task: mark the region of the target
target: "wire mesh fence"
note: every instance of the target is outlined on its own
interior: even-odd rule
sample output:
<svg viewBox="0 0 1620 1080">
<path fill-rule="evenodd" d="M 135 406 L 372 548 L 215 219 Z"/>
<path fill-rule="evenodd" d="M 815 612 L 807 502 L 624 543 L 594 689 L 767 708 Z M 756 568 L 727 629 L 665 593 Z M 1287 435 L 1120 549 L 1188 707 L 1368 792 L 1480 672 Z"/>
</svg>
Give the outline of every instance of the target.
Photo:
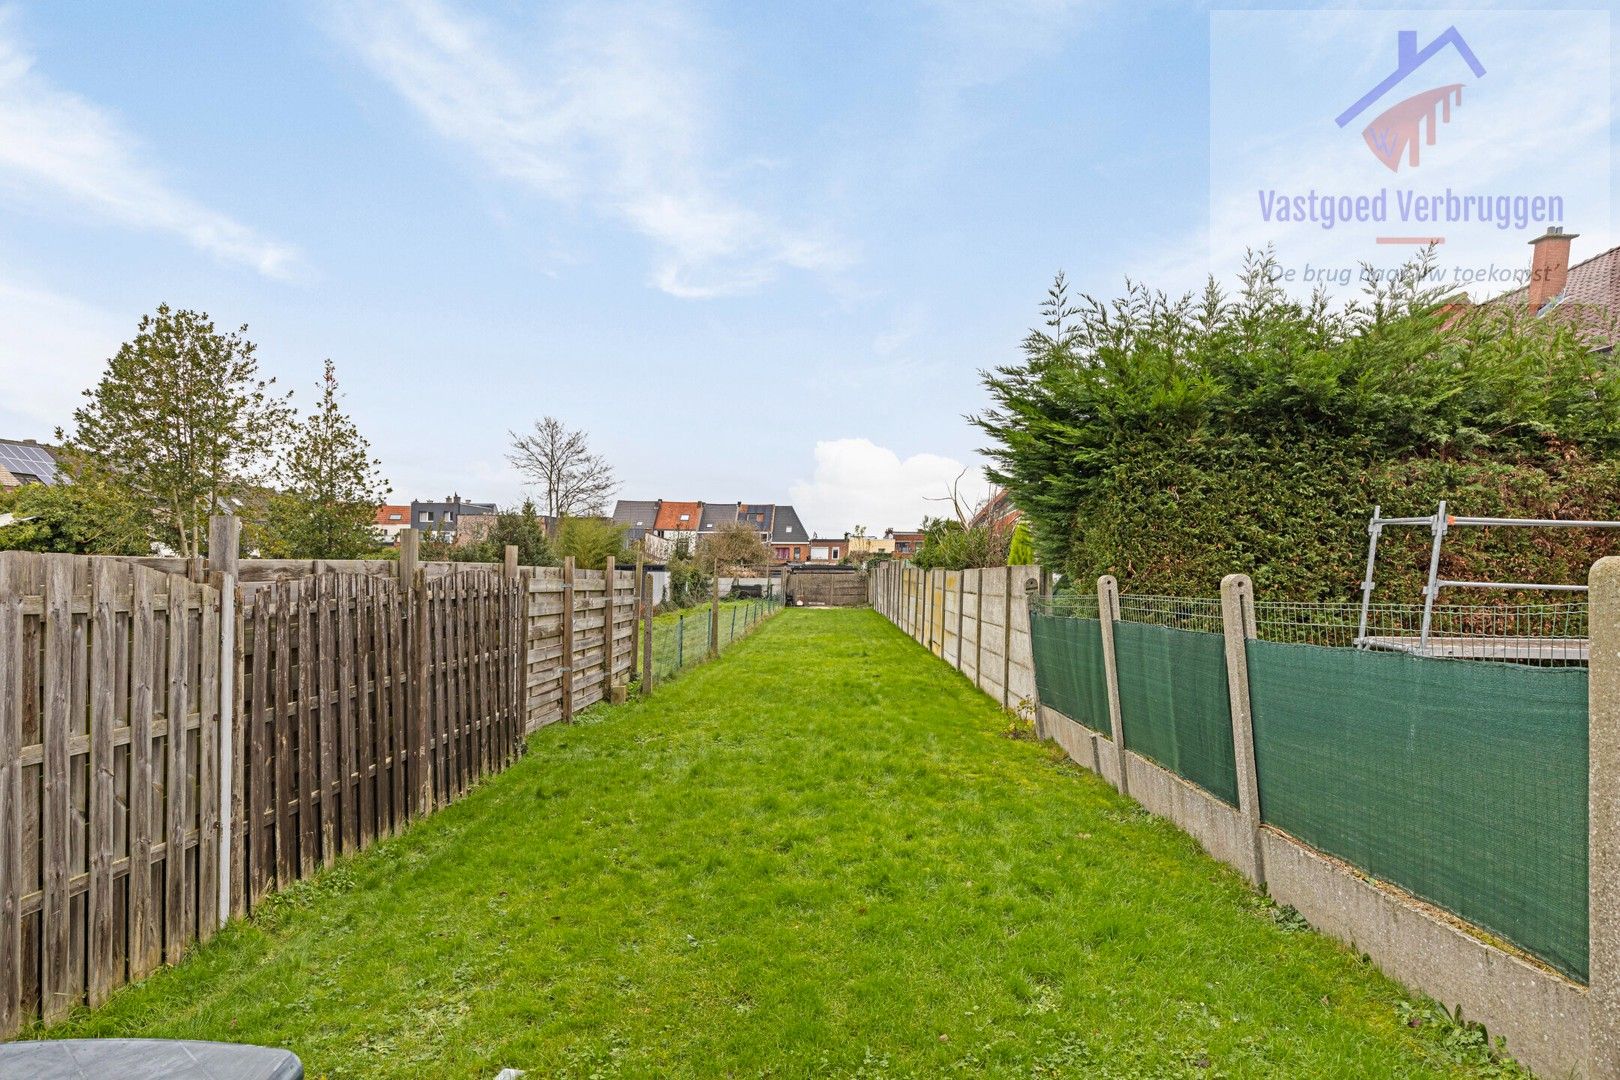
<svg viewBox="0 0 1620 1080">
<path fill-rule="evenodd" d="M 1059 618 L 1072 618 L 1095 619 L 1099 618 L 1099 608 L 1098 599 L 1095 594 L 1062 592 L 1050 596 L 1040 597 L 1032 597 L 1030 601 L 1032 613 Z"/>
<path fill-rule="evenodd" d="M 1360 603 L 1353 601 L 1261 601 L 1254 604 L 1258 639 L 1273 642 L 1375 650 L 1436 657 L 1502 661 L 1541 666 L 1585 666 L 1588 653 L 1588 609 L 1585 600 L 1534 603 L 1438 604 L 1431 609 L 1427 638 L 1423 632 L 1423 604 L 1369 604 L 1364 627 Z M 1224 632 L 1220 599 L 1127 594 L 1119 597 L 1119 621 L 1216 634 Z M 1032 600 L 1032 612 L 1049 618 L 1099 619 L 1096 594 L 1061 593 Z"/>
<path fill-rule="evenodd" d="M 1484 605 L 1434 605 L 1427 638 L 1423 635 L 1423 608 L 1421 604 L 1369 604 L 1363 629 L 1359 602 L 1257 601 L 1255 607 L 1258 638 L 1265 641 L 1396 652 L 1438 657 L 1515 662 L 1537 666 L 1578 666 L 1586 664 L 1588 628 L 1586 601 Z"/>
<path fill-rule="evenodd" d="M 781 600 L 772 593 L 764 597 L 721 602 L 717 621 L 710 607 L 706 605 L 654 617 L 652 634 L 652 672 L 655 683 L 669 678 L 709 657 L 712 652 L 723 651 L 781 608 Z"/>
<path fill-rule="evenodd" d="M 1150 624 L 1175 629 L 1219 634 L 1223 632 L 1222 608 L 1220 599 L 1175 597 L 1156 595 L 1121 595 L 1119 599 L 1119 616 L 1121 621 Z"/>
</svg>

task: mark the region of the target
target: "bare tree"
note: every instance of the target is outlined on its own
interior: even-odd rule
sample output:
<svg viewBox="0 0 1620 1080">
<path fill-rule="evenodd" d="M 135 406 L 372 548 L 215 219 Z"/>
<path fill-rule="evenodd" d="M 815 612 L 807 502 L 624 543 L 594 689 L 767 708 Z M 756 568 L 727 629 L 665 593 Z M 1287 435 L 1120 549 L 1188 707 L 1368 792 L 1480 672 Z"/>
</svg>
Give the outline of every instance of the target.
<svg viewBox="0 0 1620 1080">
<path fill-rule="evenodd" d="M 570 430 L 556 417 L 546 416 L 534 424 L 533 432 L 524 435 L 508 432 L 513 440 L 509 460 L 540 492 L 544 512 L 555 519 L 605 514 L 608 500 L 619 488 L 612 466 L 604 458 L 590 449 L 587 433 L 582 430 Z"/>
</svg>

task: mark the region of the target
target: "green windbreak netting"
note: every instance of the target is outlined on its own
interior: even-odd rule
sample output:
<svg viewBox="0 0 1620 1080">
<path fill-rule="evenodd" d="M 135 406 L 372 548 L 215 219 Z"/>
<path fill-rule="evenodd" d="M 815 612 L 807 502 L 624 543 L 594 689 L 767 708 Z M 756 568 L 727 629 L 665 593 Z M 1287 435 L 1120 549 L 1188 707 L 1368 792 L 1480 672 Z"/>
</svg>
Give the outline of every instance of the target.
<svg viewBox="0 0 1620 1080">
<path fill-rule="evenodd" d="M 1112 735 L 1099 620 L 1031 613 L 1032 648 L 1038 695 L 1040 703 L 1104 735 Z"/>
<path fill-rule="evenodd" d="M 1121 716 L 1127 749 L 1149 758 L 1232 805 L 1236 805 L 1237 792 L 1223 635 L 1176 629 L 1144 623 L 1120 621 L 1114 627 Z"/>
<path fill-rule="evenodd" d="M 1505 938 L 1568 974 L 1584 980 L 1587 970 L 1587 672 L 1580 668 L 1557 669 L 1251 641 L 1247 649 L 1262 818 L 1310 844 Z"/>
</svg>

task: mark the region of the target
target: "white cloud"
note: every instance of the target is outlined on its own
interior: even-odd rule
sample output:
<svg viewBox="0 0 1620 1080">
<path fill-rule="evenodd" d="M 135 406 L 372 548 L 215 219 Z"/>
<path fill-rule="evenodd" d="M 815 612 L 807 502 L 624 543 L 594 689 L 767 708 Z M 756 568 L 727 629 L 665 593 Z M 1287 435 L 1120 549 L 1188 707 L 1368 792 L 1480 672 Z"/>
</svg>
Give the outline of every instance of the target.
<svg viewBox="0 0 1620 1080">
<path fill-rule="evenodd" d="M 880 533 L 885 528 L 915 529 L 925 516 L 949 514 L 949 505 L 936 501 L 948 494 L 953 483 L 962 475 L 963 497 L 982 495 L 983 480 L 974 473 L 963 477 L 964 465 L 956 459 L 922 452 L 902 460 L 894 451 L 861 437 L 818 441 L 814 449 L 815 465 L 812 478 L 790 486 L 791 500 L 807 527 L 820 535 L 840 535 L 858 525 L 865 525 L 869 532 Z"/>
<path fill-rule="evenodd" d="M 40 203 L 66 202 L 123 225 L 176 234 L 195 247 L 226 261 L 243 264 L 271 277 L 288 277 L 297 261 L 293 249 L 260 236 L 250 228 L 171 189 L 161 176 L 141 159 L 140 148 L 111 114 L 77 95 L 57 88 L 35 71 L 33 59 L 17 40 L 10 12 L 0 8 L 0 181 L 15 194 Z"/>
<path fill-rule="evenodd" d="M 507 43 L 490 27 L 435 0 L 386 4 L 365 0 L 334 11 L 335 30 L 380 78 L 411 105 L 438 135 L 471 151 L 486 167 L 551 199 L 584 206 L 624 224 L 658 248 L 652 280 L 674 296 L 697 298 L 746 292 L 772 280 L 782 269 L 833 270 L 847 263 L 847 256 L 832 238 L 786 226 L 725 190 L 712 163 L 711 90 L 706 84 L 703 34 L 675 7 L 657 3 L 579 4 L 556 17 L 532 43 Z"/>
<path fill-rule="evenodd" d="M 57 426 L 70 427 L 71 412 L 80 402 L 80 390 L 94 383 L 105 360 L 115 354 L 129 326 L 110 313 L 80 301 L 35 288 L 0 280 L 0 326 L 7 328 L 0 336 L 0 370 L 6 389 L 0 408 L 7 435 L 49 438 Z"/>
</svg>

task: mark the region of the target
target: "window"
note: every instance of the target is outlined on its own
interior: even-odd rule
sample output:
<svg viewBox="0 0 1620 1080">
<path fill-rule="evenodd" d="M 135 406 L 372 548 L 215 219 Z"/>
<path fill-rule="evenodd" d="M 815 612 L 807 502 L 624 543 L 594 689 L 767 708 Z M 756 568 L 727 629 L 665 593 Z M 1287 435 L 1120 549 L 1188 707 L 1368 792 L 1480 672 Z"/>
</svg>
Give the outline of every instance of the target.
<svg viewBox="0 0 1620 1080">
<path fill-rule="evenodd" d="M 434 512 L 425 510 L 419 512 L 419 516 L 418 520 L 422 522 L 430 522 L 434 521 Z"/>
<path fill-rule="evenodd" d="M 402 515 L 399 513 L 390 513 L 388 516 L 388 520 L 392 522 L 397 522 L 402 520 Z"/>
<path fill-rule="evenodd" d="M 789 524 L 784 526 L 784 531 L 790 534 L 793 530 L 792 524 Z"/>
<path fill-rule="evenodd" d="M 690 520 L 690 514 L 680 514 L 679 517 L 679 521 L 686 522 Z"/>
<path fill-rule="evenodd" d="M 840 551 L 838 547 L 833 547 L 831 553 L 831 558 L 836 560 L 840 558 Z"/>
</svg>

